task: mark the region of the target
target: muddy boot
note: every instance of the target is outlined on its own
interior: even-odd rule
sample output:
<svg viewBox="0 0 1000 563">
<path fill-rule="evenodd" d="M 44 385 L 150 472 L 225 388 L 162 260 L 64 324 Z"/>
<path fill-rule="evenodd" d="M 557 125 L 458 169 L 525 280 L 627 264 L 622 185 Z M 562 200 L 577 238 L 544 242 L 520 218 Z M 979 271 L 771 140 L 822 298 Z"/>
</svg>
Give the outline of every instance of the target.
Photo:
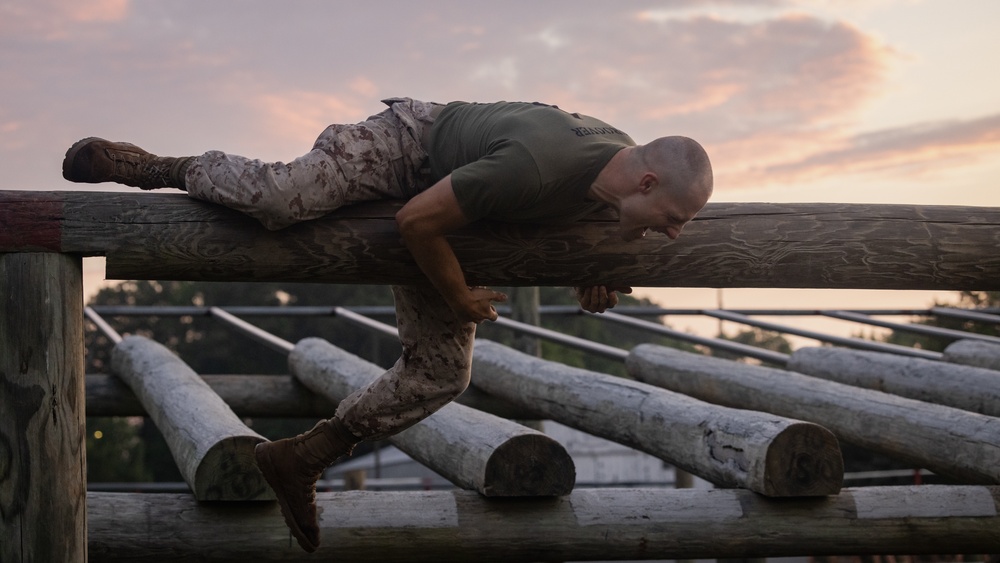
<svg viewBox="0 0 1000 563">
<path fill-rule="evenodd" d="M 92 137 L 77 142 L 67 152 L 63 162 L 63 177 L 69 181 L 85 183 L 115 182 L 147 190 L 170 187 L 185 190 L 184 175 L 193 157 L 158 157 L 132 144 L 111 142 L 100 138 Z"/>
<path fill-rule="evenodd" d="M 319 547 L 320 539 L 315 500 L 315 483 L 327 467 L 340 457 L 349 454 L 359 440 L 348 431 L 339 419 L 334 418 L 318 422 L 313 429 L 296 437 L 258 444 L 255 449 L 255 456 L 258 466 L 269 484 L 276 494 L 284 520 L 302 548 L 311 553 Z"/>
</svg>

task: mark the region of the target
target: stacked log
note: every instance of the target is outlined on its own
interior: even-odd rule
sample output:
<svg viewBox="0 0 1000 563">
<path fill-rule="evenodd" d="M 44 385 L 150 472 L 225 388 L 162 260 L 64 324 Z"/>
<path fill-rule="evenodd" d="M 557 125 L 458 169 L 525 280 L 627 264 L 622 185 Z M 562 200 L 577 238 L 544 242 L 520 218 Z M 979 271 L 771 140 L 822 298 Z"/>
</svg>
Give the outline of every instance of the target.
<svg viewBox="0 0 1000 563">
<path fill-rule="evenodd" d="M 685 470 L 723 487 L 742 487 L 770 496 L 800 496 L 836 494 L 840 490 L 843 474 L 843 462 L 837 441 L 829 431 L 817 425 L 758 412 L 720 407 L 641 383 L 543 360 L 479 338 L 476 343 L 473 364 L 473 385 L 503 399 L 536 409 L 547 418 L 655 455 Z"/>
<path fill-rule="evenodd" d="M 773 499 L 744 490 L 656 489 L 579 489 L 562 498 L 489 499 L 469 491 L 387 492 L 351 491 L 319 494 L 317 499 L 322 543 L 315 554 L 304 553 L 291 539 L 274 503 L 196 503 L 190 495 L 99 493 L 88 494 L 90 560 L 95 563 L 209 559 L 220 562 L 269 561 L 407 562 L 462 563 L 470 561 L 508 563 L 550 561 L 739 558 L 772 556 L 888 554 L 1000 553 L 999 487 L 926 485 L 913 487 L 869 487 L 843 490 L 838 496 L 783 499 Z"/>
<path fill-rule="evenodd" d="M 253 454 L 254 447 L 266 439 L 244 425 L 223 400 L 189 367 L 178 357 L 161 345 L 141 336 L 127 336 L 112 349 L 112 369 L 133 391 L 164 437 L 180 472 L 198 500 L 272 500 L 274 496 L 256 465 Z"/>
<path fill-rule="evenodd" d="M 569 493 L 575 483 L 575 467 L 569 455 L 562 446 L 544 434 L 507 420 L 459 404 L 451 403 L 417 424 L 389 438 L 390 443 L 460 487 L 475 490 L 486 496 L 555 496 Z M 304 384 L 315 392 L 337 402 L 384 373 L 384 369 L 342 350 L 319 338 L 307 338 L 297 343 L 289 358 L 290 369 Z"/>
<path fill-rule="evenodd" d="M 944 352 L 944 357 L 946 361 L 1000 371 L 1000 345 L 983 341 L 966 339 L 954 342 L 947 347 Z"/>
<path fill-rule="evenodd" d="M 862 389 L 789 371 L 743 364 L 654 345 L 643 344 L 633 349 L 626 362 L 630 374 L 642 381 L 711 402 L 737 408 L 747 408 L 814 422 L 832 430 L 839 439 L 896 457 L 961 482 L 991 484 L 1000 483 L 1000 419 L 953 408 L 900 397 L 878 391 Z"/>
<path fill-rule="evenodd" d="M 881 391 L 922 401 L 949 406 L 995 417 L 1000 416 L 1000 373 L 982 368 L 890 354 L 834 347 L 809 347 L 796 350 L 790 358 L 786 368 L 800 373 L 853 386 Z"/>
</svg>

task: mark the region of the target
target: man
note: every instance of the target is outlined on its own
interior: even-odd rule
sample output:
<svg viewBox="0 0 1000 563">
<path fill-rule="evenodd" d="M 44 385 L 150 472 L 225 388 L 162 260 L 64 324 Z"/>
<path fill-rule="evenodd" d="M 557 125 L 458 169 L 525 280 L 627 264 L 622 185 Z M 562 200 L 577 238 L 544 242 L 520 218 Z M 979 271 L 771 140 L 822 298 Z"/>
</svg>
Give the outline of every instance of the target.
<svg viewBox="0 0 1000 563">
<path fill-rule="evenodd" d="M 699 144 L 685 137 L 664 137 L 638 147 L 627 134 L 597 119 L 537 103 L 451 103 L 446 106 L 403 98 L 384 100 L 390 108 L 357 125 L 331 125 L 319 137 L 310 153 L 289 163 L 268 163 L 213 151 L 198 157 L 158 157 L 130 144 L 88 138 L 71 146 L 62 165 L 65 179 L 78 182 L 113 181 L 145 189 L 172 187 L 185 190 L 192 197 L 225 205 L 255 217 L 271 230 L 319 217 L 347 204 L 374 199 L 407 199 L 396 217 L 402 240 L 433 287 L 393 287 L 402 352 L 400 360 L 381 377 L 341 402 L 333 419 L 322 421 L 304 435 L 256 446 L 258 466 L 277 495 L 285 521 L 305 551 L 315 551 L 320 542 L 315 503 L 315 483 L 324 469 L 363 440 L 381 439 L 409 427 L 457 397 L 468 386 L 476 323 L 498 318 L 493 303 L 506 300 L 506 295 L 483 287 L 469 287 L 446 235 L 473 221 L 484 218 L 520 222 L 570 222 L 610 204 L 618 213 L 622 239 L 631 241 L 654 229 L 674 239 L 709 199 L 714 185 L 708 156 Z M 576 289 L 581 306 L 591 312 L 602 312 L 618 303 L 617 291 L 628 293 L 632 288 L 599 286 Z"/>
</svg>

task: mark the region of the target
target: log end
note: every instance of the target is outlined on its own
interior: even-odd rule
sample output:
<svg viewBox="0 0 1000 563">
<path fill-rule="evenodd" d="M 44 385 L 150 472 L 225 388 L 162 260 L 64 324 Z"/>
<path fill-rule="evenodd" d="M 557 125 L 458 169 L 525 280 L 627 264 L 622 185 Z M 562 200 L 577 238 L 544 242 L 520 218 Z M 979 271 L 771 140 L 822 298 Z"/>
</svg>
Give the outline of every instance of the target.
<svg viewBox="0 0 1000 563">
<path fill-rule="evenodd" d="M 776 497 L 837 495 L 840 491 L 843 483 L 844 465 L 839 443 L 833 433 L 818 424 L 799 422 L 788 426 L 779 433 L 768 447 L 765 459 L 764 495 Z"/>
<path fill-rule="evenodd" d="M 512 438 L 495 449 L 486 465 L 482 494 L 489 497 L 540 496 L 559 496 L 569 494 L 575 485 L 575 464 L 563 446 L 551 438 L 541 433 L 526 433 Z"/>
<path fill-rule="evenodd" d="M 244 501 L 275 500 L 275 496 L 258 468 L 253 454 L 255 446 L 265 440 L 261 436 L 249 435 L 229 437 L 220 441 L 211 447 L 198 466 L 194 484 L 189 484 L 194 492 L 196 499 L 200 501 Z"/>
</svg>

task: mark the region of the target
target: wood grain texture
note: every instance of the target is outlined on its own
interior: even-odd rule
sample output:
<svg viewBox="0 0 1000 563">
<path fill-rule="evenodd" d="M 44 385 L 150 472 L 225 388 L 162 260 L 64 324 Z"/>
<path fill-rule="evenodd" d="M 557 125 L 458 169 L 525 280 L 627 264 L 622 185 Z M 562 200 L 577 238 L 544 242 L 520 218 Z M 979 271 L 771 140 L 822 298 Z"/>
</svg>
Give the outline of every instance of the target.
<svg viewBox="0 0 1000 563">
<path fill-rule="evenodd" d="M 965 483 L 1000 484 L 1000 419 L 957 409 L 828 381 L 789 371 L 737 363 L 654 345 L 644 344 L 634 347 L 626 361 L 629 373 L 639 380 L 710 402 L 737 408 L 753 409 L 817 423 L 831 430 L 839 439 L 896 457 Z"/>
<path fill-rule="evenodd" d="M 770 496 L 812 496 L 836 494 L 840 490 L 843 477 L 843 462 L 836 438 L 827 430 L 817 425 L 763 413 L 722 407 L 631 380 L 588 371 L 541 359 L 480 338 L 476 343 L 473 362 L 473 385 L 499 397 L 537 410 L 547 418 L 592 434 L 647 452 L 720 486 L 745 488 Z"/>
<path fill-rule="evenodd" d="M 111 368 L 131 388 L 164 437 L 180 472 L 198 500 L 271 500 L 275 497 L 255 464 L 253 448 L 266 439 L 244 425 L 228 406 L 180 359 L 162 345 L 140 336 L 127 336 L 112 349 Z"/>
<path fill-rule="evenodd" d="M 274 503 L 197 503 L 190 495 L 89 493 L 87 505 L 91 520 L 90 549 L 91 562 L 196 561 L 237 562 L 251 561 L 426 562 L 440 563 L 671 559 L 705 559 L 754 557 L 885 554 L 994 553 L 1000 551 L 1000 517 L 996 514 L 1000 490 L 994 487 L 925 485 L 913 487 L 872 487 L 848 489 L 833 497 L 772 499 L 743 490 L 579 489 L 561 498 L 489 499 L 469 491 L 319 493 L 317 500 L 322 542 L 316 554 L 306 554 L 291 540 Z"/>
<path fill-rule="evenodd" d="M 421 463 L 463 488 L 475 490 L 486 496 L 553 496 L 567 494 L 575 483 L 575 465 L 564 448 L 548 436 L 516 423 L 452 402 L 424 420 L 389 438 L 391 443 Z M 385 370 L 317 338 L 307 338 L 297 343 L 289 358 L 290 369 L 304 384 L 315 392 L 337 402 L 381 375 Z"/>
<path fill-rule="evenodd" d="M 962 290 L 1000 290 L 1000 208 L 945 206 L 818 204 L 710 203 L 676 242 L 658 234 L 624 244 L 612 212 L 601 212 L 574 224 L 559 226 L 479 222 L 449 237 L 471 283 L 521 286 L 615 284 L 651 287 L 789 287 Z M 347 207 L 320 219 L 270 233 L 251 218 L 218 206 L 192 200 L 182 194 L 0 191 L 0 219 L 32 230 L 0 238 L 0 251 L 44 250 L 108 256 L 107 277 L 121 279 L 253 280 L 404 284 L 424 279 L 399 239 L 393 215 L 401 204 L 385 202 Z"/>
<path fill-rule="evenodd" d="M 80 258 L 54 254 L 0 254 L 0 562 L 45 561 L 86 562 L 87 520 L 85 511 L 86 477 L 83 369 L 82 270 Z"/>
<path fill-rule="evenodd" d="M 867 389 L 872 389 L 931 403 L 945 405 L 994 417 L 1000 417 L 1000 372 L 982 368 L 884 353 L 835 347 L 807 347 L 796 350 L 791 356 L 787 365 L 789 370 L 824 379 Z"/>
</svg>

